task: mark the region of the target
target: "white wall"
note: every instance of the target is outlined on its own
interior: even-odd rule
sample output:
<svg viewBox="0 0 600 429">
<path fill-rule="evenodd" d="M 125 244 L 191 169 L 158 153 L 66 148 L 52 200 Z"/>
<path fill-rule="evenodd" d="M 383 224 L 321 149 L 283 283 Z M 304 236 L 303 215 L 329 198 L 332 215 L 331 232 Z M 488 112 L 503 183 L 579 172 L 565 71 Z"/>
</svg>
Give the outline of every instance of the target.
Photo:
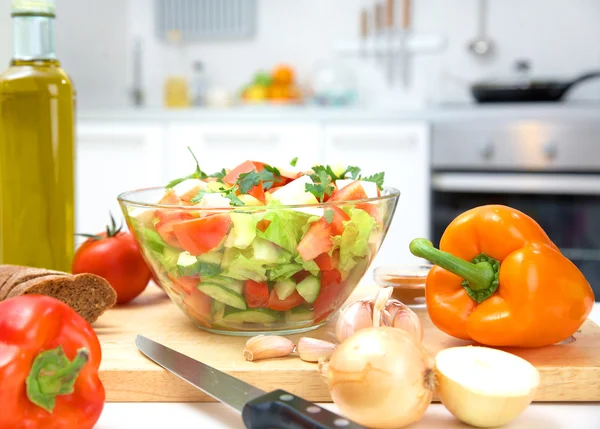
<svg viewBox="0 0 600 429">
<path fill-rule="evenodd" d="M 468 100 L 467 84 L 473 79 L 509 74 L 515 59 L 525 57 L 531 59 L 534 75 L 568 77 L 600 66 L 600 0 L 490 0 L 490 34 L 497 45 L 497 55 L 489 61 L 478 61 L 467 52 L 466 45 L 476 32 L 477 0 L 414 0 L 414 31 L 443 34 L 450 41 L 444 53 L 415 56 L 411 66 L 412 84 L 409 90 L 388 87 L 383 69 L 375 61 L 350 58 L 342 60 L 358 74 L 365 101 L 372 103 Z M 144 61 L 143 83 L 149 106 L 161 105 L 162 85 L 173 53 L 154 37 L 152 0 L 58 0 L 57 44 L 59 56 L 77 84 L 80 106 L 86 107 L 129 104 L 128 90 L 131 84 L 131 57 L 133 37 L 139 36 L 143 39 Z M 373 5 L 373 0 L 258 0 L 258 31 L 254 38 L 248 41 L 199 43 L 188 47 L 184 55 L 188 71 L 194 59 L 205 62 L 211 82 L 235 90 L 245 83 L 258 68 L 269 69 L 279 62 L 288 62 L 294 66 L 303 81 L 307 79 L 316 61 L 332 56 L 332 48 L 336 43 L 355 38 L 357 34 L 358 12 L 363 4 Z M 600 99 L 600 84 L 590 83 L 576 89 L 572 98 Z M 4 57 L 7 20 L 8 13 L 0 13 L 0 60 Z M 10 0 L 0 0 L 1 5 L 8 4 Z"/>
<path fill-rule="evenodd" d="M 10 13 L 10 8 L 11 0 L 0 0 L 0 72 L 4 70 L 8 65 L 12 51 L 12 31 Z"/>
</svg>

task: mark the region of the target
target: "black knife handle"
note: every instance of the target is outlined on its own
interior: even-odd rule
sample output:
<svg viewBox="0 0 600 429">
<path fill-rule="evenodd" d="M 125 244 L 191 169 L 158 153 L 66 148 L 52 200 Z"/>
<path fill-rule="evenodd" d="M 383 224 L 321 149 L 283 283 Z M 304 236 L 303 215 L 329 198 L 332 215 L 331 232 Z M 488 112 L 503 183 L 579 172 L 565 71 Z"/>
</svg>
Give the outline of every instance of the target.
<svg viewBox="0 0 600 429">
<path fill-rule="evenodd" d="M 276 390 L 248 402 L 243 409 L 242 418 L 245 425 L 248 429 L 269 429 L 273 428 L 282 429 L 366 429 L 366 428 L 310 402 L 283 390 Z"/>
</svg>

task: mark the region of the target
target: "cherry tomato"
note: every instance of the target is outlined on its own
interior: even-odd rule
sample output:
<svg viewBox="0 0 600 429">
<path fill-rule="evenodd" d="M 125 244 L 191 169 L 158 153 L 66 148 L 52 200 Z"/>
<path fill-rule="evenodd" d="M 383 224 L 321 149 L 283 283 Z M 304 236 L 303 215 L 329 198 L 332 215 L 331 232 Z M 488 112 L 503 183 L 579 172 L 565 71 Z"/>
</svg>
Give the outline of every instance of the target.
<svg viewBox="0 0 600 429">
<path fill-rule="evenodd" d="M 120 228 L 116 228 L 113 219 L 112 227 L 108 227 L 105 232 L 90 237 L 77 248 L 72 264 L 72 274 L 89 273 L 95 274 L 107 280 L 116 292 L 118 304 L 123 304 L 132 300 L 144 291 L 150 281 L 152 274 L 146 262 L 143 258 L 134 237 L 130 233 L 122 232 Z"/>
</svg>

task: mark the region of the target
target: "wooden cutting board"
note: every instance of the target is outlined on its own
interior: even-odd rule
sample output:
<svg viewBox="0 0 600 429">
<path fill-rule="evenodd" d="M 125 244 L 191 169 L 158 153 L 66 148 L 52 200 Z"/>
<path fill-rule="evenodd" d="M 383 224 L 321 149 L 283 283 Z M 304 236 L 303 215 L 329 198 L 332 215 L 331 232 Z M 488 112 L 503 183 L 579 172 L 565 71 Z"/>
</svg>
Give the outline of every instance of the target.
<svg viewBox="0 0 600 429">
<path fill-rule="evenodd" d="M 247 338 L 210 334 L 198 329 L 158 287 L 152 285 L 130 305 L 110 309 L 94 325 L 102 344 L 103 356 L 100 375 L 105 387 L 108 402 L 213 402 L 211 398 L 147 359 L 137 350 L 134 341 L 137 334 L 141 334 L 252 384 L 266 391 L 281 388 L 315 402 L 332 402 L 325 383 L 317 372 L 315 364 L 305 362 L 296 357 L 290 357 L 252 362 L 245 361 L 242 352 Z M 574 343 L 527 350 L 509 350 L 533 363 L 541 372 L 541 384 L 534 401 L 600 401 L 600 328 L 589 319 L 577 335 Z M 470 344 L 446 335 L 433 326 L 424 309 L 418 312 L 423 321 L 425 346 L 432 353 L 453 346 Z M 304 335 L 334 341 L 334 322 Z M 374 293 L 375 287 L 359 287 L 348 301 Z M 296 342 L 302 335 L 292 335 L 291 339 Z"/>
</svg>

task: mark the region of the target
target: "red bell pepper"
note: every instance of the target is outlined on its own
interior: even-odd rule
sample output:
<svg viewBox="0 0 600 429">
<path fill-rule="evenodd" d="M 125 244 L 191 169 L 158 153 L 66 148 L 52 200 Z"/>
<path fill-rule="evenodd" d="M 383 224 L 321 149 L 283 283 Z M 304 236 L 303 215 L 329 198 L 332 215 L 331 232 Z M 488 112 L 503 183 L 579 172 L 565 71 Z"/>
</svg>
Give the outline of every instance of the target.
<svg viewBox="0 0 600 429">
<path fill-rule="evenodd" d="M 0 409 L 0 428 L 92 429 L 102 413 L 105 400 L 104 388 L 98 376 L 98 370 L 101 359 L 101 348 L 97 337 L 90 324 L 66 304 L 50 296 L 23 295 L 0 302 Z"/>
</svg>

